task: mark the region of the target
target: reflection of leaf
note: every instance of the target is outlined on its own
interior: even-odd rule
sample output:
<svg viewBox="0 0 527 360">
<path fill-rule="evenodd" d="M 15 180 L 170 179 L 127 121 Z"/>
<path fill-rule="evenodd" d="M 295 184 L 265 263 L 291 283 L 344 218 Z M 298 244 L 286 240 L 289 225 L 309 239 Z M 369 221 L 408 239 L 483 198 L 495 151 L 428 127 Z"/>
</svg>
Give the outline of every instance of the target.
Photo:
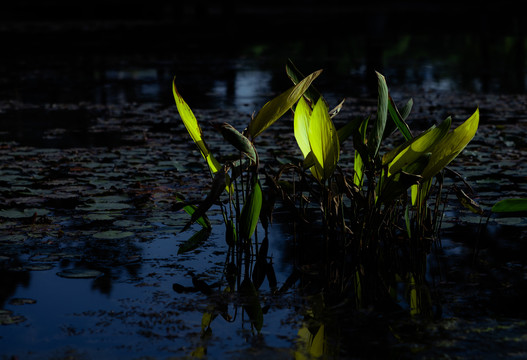
<svg viewBox="0 0 527 360">
<path fill-rule="evenodd" d="M 263 325 L 263 312 L 259 301 L 257 292 L 253 284 L 250 280 L 246 278 L 242 282 L 239 290 L 241 295 L 244 296 L 244 303 L 243 307 L 248 315 L 252 323 L 258 332 L 258 334 L 261 330 Z"/>
<path fill-rule="evenodd" d="M 205 241 L 207 240 L 210 234 L 210 230 L 205 228 L 203 228 L 186 241 L 179 246 L 179 247 L 177 255 L 182 254 L 188 252 L 197 248 Z"/>
</svg>

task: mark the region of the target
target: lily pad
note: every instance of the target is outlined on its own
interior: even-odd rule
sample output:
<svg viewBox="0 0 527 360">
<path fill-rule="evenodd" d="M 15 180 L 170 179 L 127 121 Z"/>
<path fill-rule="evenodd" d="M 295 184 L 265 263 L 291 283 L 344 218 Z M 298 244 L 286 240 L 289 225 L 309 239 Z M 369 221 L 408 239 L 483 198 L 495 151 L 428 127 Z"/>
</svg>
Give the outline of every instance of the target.
<svg viewBox="0 0 527 360">
<path fill-rule="evenodd" d="M 35 304 L 37 301 L 33 299 L 25 298 L 14 298 L 9 301 L 10 306 L 11 305 L 20 305 Z"/>
<path fill-rule="evenodd" d="M 8 325 L 17 324 L 22 322 L 26 320 L 23 316 L 19 316 L 13 315 L 12 311 L 0 309 L 0 325 Z"/>
<path fill-rule="evenodd" d="M 95 278 L 100 276 L 104 274 L 100 271 L 92 269 L 80 268 L 75 268 L 73 269 L 66 269 L 61 271 L 56 274 L 59 276 L 65 278 L 78 279 L 82 279 Z"/>
<path fill-rule="evenodd" d="M 129 231 L 107 230 L 109 231 L 105 231 L 99 232 L 94 234 L 93 237 L 97 239 L 114 240 L 122 239 L 130 237 L 134 235 L 134 233 Z"/>
</svg>

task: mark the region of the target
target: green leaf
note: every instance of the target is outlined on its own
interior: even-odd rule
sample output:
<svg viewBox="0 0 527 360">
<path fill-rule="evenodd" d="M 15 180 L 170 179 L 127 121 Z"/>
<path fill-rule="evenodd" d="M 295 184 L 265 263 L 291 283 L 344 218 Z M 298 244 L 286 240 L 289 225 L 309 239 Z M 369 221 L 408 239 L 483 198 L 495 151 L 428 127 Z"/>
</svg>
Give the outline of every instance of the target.
<svg viewBox="0 0 527 360">
<path fill-rule="evenodd" d="M 364 145 L 366 138 L 366 131 L 369 120 L 368 116 L 361 124 L 359 128 L 358 136 L 354 139 L 355 145 L 356 151 L 355 149 L 354 168 L 354 175 L 353 182 L 357 187 L 361 188 L 364 180 L 364 162 L 358 150 L 359 145 Z"/>
<path fill-rule="evenodd" d="M 399 112 L 395 103 L 390 96 L 388 106 L 388 110 L 393 121 L 396 126 L 404 136 L 406 140 L 412 139 L 412 135 L 410 129 L 408 125 L 405 121 L 409 114 L 413 105 L 413 99 L 410 99 L 404 107 L 402 113 Z"/>
<path fill-rule="evenodd" d="M 430 152 L 434 145 L 444 138 L 448 131 L 451 125 L 451 118 L 449 117 L 442 122 L 438 127 L 434 126 L 429 129 L 418 136 L 408 141 L 390 152 L 383 157 L 383 163 L 386 163 L 389 159 L 388 170 L 388 175 L 392 175 L 415 161 L 424 154 Z"/>
<path fill-rule="evenodd" d="M 253 140 L 261 133 L 270 126 L 290 109 L 300 98 L 316 77 L 318 77 L 323 70 L 318 70 L 305 78 L 296 85 L 292 87 L 280 95 L 266 103 L 257 114 L 250 122 L 248 128 L 248 133 Z"/>
<path fill-rule="evenodd" d="M 422 179 L 421 176 L 405 172 L 406 171 L 399 171 L 399 172 L 389 177 L 384 184 L 384 186 L 379 196 L 378 201 L 385 203 L 393 200 L 406 193 L 409 187 L 418 183 Z"/>
<path fill-rule="evenodd" d="M 376 157 L 378 153 L 380 147 L 386 124 L 387 118 L 389 98 L 388 92 L 388 88 L 384 76 L 377 72 L 376 72 L 378 80 L 378 97 L 377 118 L 371 133 L 369 137 L 368 144 L 369 151 L 372 157 Z"/>
<path fill-rule="evenodd" d="M 181 231 L 187 230 L 190 226 L 205 214 L 208 210 L 216 201 L 222 193 L 225 188 L 226 182 L 226 170 L 223 166 L 222 170 L 217 172 L 214 176 L 210 192 L 207 196 L 199 205 L 191 216 L 191 218 Z"/>
<path fill-rule="evenodd" d="M 340 146 L 341 145 L 356 131 L 357 131 L 363 122 L 360 118 L 355 118 L 347 123 L 347 124 L 337 130 L 337 134 L 339 139 Z"/>
<path fill-rule="evenodd" d="M 434 145 L 430 150 L 432 154 L 429 164 L 422 173 L 423 179 L 430 179 L 450 163 L 466 146 L 472 139 L 474 137 L 479 125 L 479 107 L 470 118 L 468 118 L 465 122 L 449 133 Z"/>
<path fill-rule="evenodd" d="M 211 229 L 211 225 L 209 220 L 207 216 L 204 214 L 196 220 L 197 223 L 203 227 L 209 229 Z M 195 212 L 197 210 L 197 206 L 196 206 L 192 204 L 187 204 L 183 206 L 183 210 L 192 217 L 192 216 Z M 182 197 L 176 196 L 176 200 L 179 201 L 183 202 L 183 201 Z"/>
<path fill-rule="evenodd" d="M 218 161 L 213 156 L 208 149 L 202 137 L 202 131 L 193 113 L 188 105 L 184 100 L 177 90 L 174 76 L 172 87 L 174 97 L 178 111 L 183 122 L 192 139 L 198 147 L 202 155 L 206 160 L 212 173 L 216 173 L 221 167 Z"/>
<path fill-rule="evenodd" d="M 256 152 L 252 143 L 247 138 L 228 123 L 224 123 L 217 127 L 220 132 L 225 140 L 235 147 L 236 149 L 245 154 L 254 162 L 256 162 L 257 158 Z"/>
<path fill-rule="evenodd" d="M 206 241 L 211 233 L 209 229 L 203 228 L 201 230 L 196 233 L 190 238 L 180 245 L 178 251 L 177 255 L 182 254 L 191 251 L 199 247 L 202 243 Z"/>
<path fill-rule="evenodd" d="M 303 97 L 298 101 L 295 111 L 294 118 L 294 135 L 298 145 L 304 157 L 307 158 L 307 155 L 311 152 L 311 148 L 309 142 L 308 133 L 309 127 L 312 111 L 310 107 Z"/>
<path fill-rule="evenodd" d="M 527 198 L 511 198 L 509 199 L 505 199 L 498 202 L 491 208 L 492 212 L 497 213 L 523 212 L 527 212 Z"/>
<path fill-rule="evenodd" d="M 329 116 L 328 108 L 326 104 L 323 100 L 319 99 L 315 106 L 312 114 L 308 133 L 309 143 L 315 159 L 315 176 L 321 181 L 329 178 L 333 173 L 336 167 L 339 158 L 340 146 L 337 132 L 334 125 Z"/>
<path fill-rule="evenodd" d="M 242 209 L 240 218 L 239 231 L 239 235 L 242 240 L 246 240 L 250 239 L 254 232 L 256 228 L 258 221 L 262 205 L 262 193 L 260 185 L 258 180 L 258 176 L 254 175 L 252 181 L 252 189 L 250 194 L 247 200 Z"/>
<path fill-rule="evenodd" d="M 289 58 L 286 65 L 286 72 L 289 78 L 290 78 L 294 85 L 297 85 L 300 81 L 306 77 L 296 68 L 296 67 Z M 312 85 L 310 85 L 305 92 L 304 95 L 312 104 L 315 104 L 321 96 L 320 92 Z"/>
</svg>

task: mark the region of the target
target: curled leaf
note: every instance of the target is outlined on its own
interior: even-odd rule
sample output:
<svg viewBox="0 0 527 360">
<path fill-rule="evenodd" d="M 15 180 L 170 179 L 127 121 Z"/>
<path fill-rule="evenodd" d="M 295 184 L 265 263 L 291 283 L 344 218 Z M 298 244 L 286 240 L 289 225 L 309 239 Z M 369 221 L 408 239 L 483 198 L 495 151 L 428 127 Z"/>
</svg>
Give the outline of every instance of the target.
<svg viewBox="0 0 527 360">
<path fill-rule="evenodd" d="M 229 124 L 225 123 L 216 127 L 220 132 L 225 140 L 235 147 L 236 149 L 245 154 L 254 162 L 256 162 L 257 157 L 255 149 L 252 143 L 241 133 Z"/>
</svg>

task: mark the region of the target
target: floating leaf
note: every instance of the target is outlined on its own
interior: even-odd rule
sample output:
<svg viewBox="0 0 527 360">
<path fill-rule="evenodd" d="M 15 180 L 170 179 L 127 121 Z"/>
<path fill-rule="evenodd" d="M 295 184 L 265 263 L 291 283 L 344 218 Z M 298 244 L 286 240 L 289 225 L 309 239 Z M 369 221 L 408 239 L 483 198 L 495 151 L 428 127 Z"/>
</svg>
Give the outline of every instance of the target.
<svg viewBox="0 0 527 360">
<path fill-rule="evenodd" d="M 492 212 L 497 213 L 506 213 L 523 212 L 527 212 L 527 198 L 512 198 L 508 199 L 505 199 L 498 202 L 491 208 Z"/>
<path fill-rule="evenodd" d="M 25 298 L 12 298 L 9 302 L 10 305 L 18 305 L 16 306 L 22 305 L 35 304 L 37 301 L 33 299 Z"/>
<path fill-rule="evenodd" d="M 318 70 L 305 78 L 296 85 L 275 98 L 266 103 L 257 114 L 250 122 L 248 128 L 248 132 L 253 140 L 261 133 L 288 111 L 300 98 L 316 77 L 318 77 L 323 70 Z"/>
<path fill-rule="evenodd" d="M 109 231 L 105 231 L 94 233 L 93 237 L 97 239 L 108 240 L 118 240 L 130 237 L 136 235 L 132 232 L 127 231 L 111 230 L 107 230 Z"/>
<path fill-rule="evenodd" d="M 100 276 L 104 274 L 100 271 L 92 269 L 79 268 L 75 268 L 73 269 L 66 269 L 61 271 L 56 274 L 59 276 L 65 278 L 78 279 L 82 279 L 95 278 Z"/>
<path fill-rule="evenodd" d="M 0 309 L 0 325 L 11 325 L 20 323 L 25 321 L 26 320 L 23 316 L 19 316 L 13 315 L 13 312 L 8 310 Z"/>
</svg>

